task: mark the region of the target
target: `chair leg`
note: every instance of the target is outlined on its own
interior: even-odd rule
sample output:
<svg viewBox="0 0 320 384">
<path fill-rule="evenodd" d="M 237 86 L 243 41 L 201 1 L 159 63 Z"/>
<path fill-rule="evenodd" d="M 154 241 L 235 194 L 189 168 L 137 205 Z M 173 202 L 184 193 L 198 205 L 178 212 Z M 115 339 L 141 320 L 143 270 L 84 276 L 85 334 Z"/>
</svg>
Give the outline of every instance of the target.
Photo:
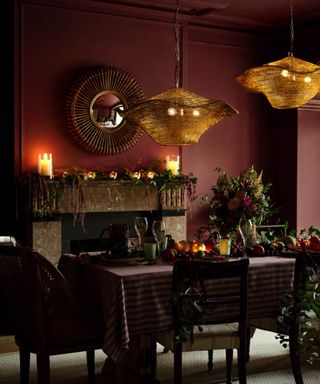
<svg viewBox="0 0 320 384">
<path fill-rule="evenodd" d="M 239 380 L 239 384 L 246 384 L 246 371 L 247 353 L 247 349 L 246 342 L 242 343 L 240 343 L 240 347 L 237 352 L 238 366 L 238 372 Z"/>
<path fill-rule="evenodd" d="M 250 331 L 254 328 L 248 327 L 247 330 L 247 345 L 246 343 L 247 348 L 245 349 L 247 349 L 246 354 L 246 362 L 248 363 L 250 359 L 250 351 L 251 335 L 252 332 Z"/>
<path fill-rule="evenodd" d="M 226 349 L 226 363 L 227 377 L 226 384 L 232 384 L 232 372 L 233 354 L 233 349 Z"/>
<path fill-rule="evenodd" d="M 304 383 L 301 370 L 301 363 L 299 354 L 298 349 L 297 341 L 298 327 L 298 325 L 296 329 L 294 325 L 294 327 L 290 329 L 289 340 L 290 357 L 291 367 L 294 376 L 295 382 L 297 384 L 302 384 Z"/>
<path fill-rule="evenodd" d="M 93 349 L 86 351 L 87 365 L 88 376 L 88 380 L 90 384 L 94 384 L 95 382 L 95 350 Z"/>
<path fill-rule="evenodd" d="M 30 361 L 30 352 L 20 347 L 19 351 L 20 365 L 20 384 L 28 384 L 29 382 Z"/>
<path fill-rule="evenodd" d="M 175 346 L 174 355 L 174 384 L 182 384 L 182 344 L 180 343 Z"/>
<path fill-rule="evenodd" d="M 208 365 L 208 371 L 212 371 L 213 367 L 213 350 L 208 350 L 208 362 L 207 367 Z"/>
<path fill-rule="evenodd" d="M 45 384 L 50 384 L 50 357 L 48 354 L 44 353 L 38 353 L 37 356 L 37 367 L 38 383 Z"/>
<path fill-rule="evenodd" d="M 151 339 L 150 344 L 149 358 L 150 364 L 150 369 L 151 377 L 154 378 L 156 377 L 157 371 L 157 343 L 155 340 Z"/>
</svg>

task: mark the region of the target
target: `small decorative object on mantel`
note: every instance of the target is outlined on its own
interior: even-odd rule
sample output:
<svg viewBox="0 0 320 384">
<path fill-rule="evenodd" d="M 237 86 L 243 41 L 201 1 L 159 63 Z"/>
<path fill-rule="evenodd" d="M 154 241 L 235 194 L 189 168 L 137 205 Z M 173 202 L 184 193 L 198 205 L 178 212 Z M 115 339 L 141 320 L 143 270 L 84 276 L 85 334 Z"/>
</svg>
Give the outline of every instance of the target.
<svg viewBox="0 0 320 384">
<path fill-rule="evenodd" d="M 237 237 L 237 242 L 241 242 L 243 246 L 254 244 L 255 240 L 254 235 L 254 229 L 248 233 L 248 226 L 242 226 L 242 232 L 239 234 L 239 224 L 243 221 L 247 223 L 249 219 L 253 225 L 258 225 L 270 218 L 274 212 L 274 209 L 268 194 L 271 184 L 263 184 L 262 179 L 262 171 L 258 174 L 253 166 L 246 169 L 237 177 L 232 177 L 220 168 L 215 168 L 219 173 L 216 184 L 212 188 L 213 196 L 208 202 L 211 208 L 211 212 L 209 220 L 210 225 L 218 229 L 222 238 L 225 237 Z M 241 235 L 246 237 L 244 240 Z"/>
<path fill-rule="evenodd" d="M 153 171 L 147 171 L 146 174 L 147 179 L 152 180 L 155 176 L 155 172 Z"/>
<path fill-rule="evenodd" d="M 109 178 L 113 180 L 117 179 L 117 172 L 115 171 L 110 171 L 109 176 Z"/>
</svg>

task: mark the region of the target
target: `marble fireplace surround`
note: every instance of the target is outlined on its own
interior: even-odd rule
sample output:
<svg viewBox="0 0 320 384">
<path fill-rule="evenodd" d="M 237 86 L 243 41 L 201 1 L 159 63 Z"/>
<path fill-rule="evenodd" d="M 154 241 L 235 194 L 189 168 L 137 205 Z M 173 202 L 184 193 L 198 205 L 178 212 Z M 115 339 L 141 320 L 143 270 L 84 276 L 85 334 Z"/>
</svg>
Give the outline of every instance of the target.
<svg viewBox="0 0 320 384">
<path fill-rule="evenodd" d="M 172 186 L 172 187 L 160 192 L 157 187 L 148 183 L 136 184 L 130 181 L 89 181 L 84 187 L 84 203 L 77 210 L 84 214 L 84 227 L 79 221 L 74 223 L 74 214 L 75 206 L 74 191 L 70 185 L 65 185 L 52 202 L 51 207 L 56 215 L 56 221 L 32 221 L 32 247 L 50 260 L 53 264 L 57 264 L 61 254 L 69 251 L 70 240 L 77 240 L 98 237 L 103 227 L 110 223 L 129 223 L 131 235 L 135 236 L 133 228 L 133 216 L 142 215 L 147 216 L 150 227 L 151 221 L 156 217 L 162 217 L 166 224 L 166 232 L 177 240 L 186 239 L 185 192 L 183 187 Z M 33 204 L 33 211 L 41 203 L 34 199 Z M 52 185 L 53 191 L 55 186 L 53 181 Z"/>
</svg>

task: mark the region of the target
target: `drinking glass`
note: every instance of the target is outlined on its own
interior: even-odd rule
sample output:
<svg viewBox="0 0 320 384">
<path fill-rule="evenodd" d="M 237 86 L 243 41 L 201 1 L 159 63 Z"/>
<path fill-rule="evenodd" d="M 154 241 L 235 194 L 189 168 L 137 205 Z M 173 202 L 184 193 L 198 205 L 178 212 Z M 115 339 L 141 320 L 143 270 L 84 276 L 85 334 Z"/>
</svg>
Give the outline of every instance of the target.
<svg viewBox="0 0 320 384">
<path fill-rule="evenodd" d="M 146 217 L 138 216 L 136 218 L 135 216 L 134 227 L 136 232 L 138 236 L 139 242 L 139 248 L 143 247 L 142 246 L 142 240 L 147 230 L 148 226 L 148 222 Z"/>
<path fill-rule="evenodd" d="M 157 254 L 159 257 L 161 248 L 161 243 L 164 243 L 165 239 L 165 228 L 166 230 L 165 224 L 164 222 L 159 220 L 154 220 L 152 226 L 152 233 L 155 240 L 157 244 Z"/>
</svg>

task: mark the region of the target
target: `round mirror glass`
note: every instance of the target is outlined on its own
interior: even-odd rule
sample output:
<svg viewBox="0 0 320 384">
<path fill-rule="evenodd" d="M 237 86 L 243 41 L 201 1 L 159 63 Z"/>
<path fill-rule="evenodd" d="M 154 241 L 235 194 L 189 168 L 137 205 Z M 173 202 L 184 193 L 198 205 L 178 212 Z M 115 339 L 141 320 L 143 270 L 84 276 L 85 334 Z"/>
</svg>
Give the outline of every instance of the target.
<svg viewBox="0 0 320 384">
<path fill-rule="evenodd" d="M 93 121 L 99 128 L 117 128 L 121 126 L 124 122 L 124 118 L 119 113 L 125 109 L 124 105 L 125 103 L 120 99 L 116 93 L 108 91 L 103 91 L 96 96 L 92 101 L 90 109 L 90 114 Z"/>
<path fill-rule="evenodd" d="M 67 102 L 67 116 L 68 126 L 72 135 L 82 147 L 91 152 L 106 155 L 113 155 L 127 150 L 133 146 L 142 135 L 142 131 L 138 126 L 122 117 L 120 113 L 143 99 L 143 93 L 139 84 L 127 73 L 120 69 L 109 67 L 95 67 L 86 71 L 74 84 L 71 89 Z"/>
</svg>

